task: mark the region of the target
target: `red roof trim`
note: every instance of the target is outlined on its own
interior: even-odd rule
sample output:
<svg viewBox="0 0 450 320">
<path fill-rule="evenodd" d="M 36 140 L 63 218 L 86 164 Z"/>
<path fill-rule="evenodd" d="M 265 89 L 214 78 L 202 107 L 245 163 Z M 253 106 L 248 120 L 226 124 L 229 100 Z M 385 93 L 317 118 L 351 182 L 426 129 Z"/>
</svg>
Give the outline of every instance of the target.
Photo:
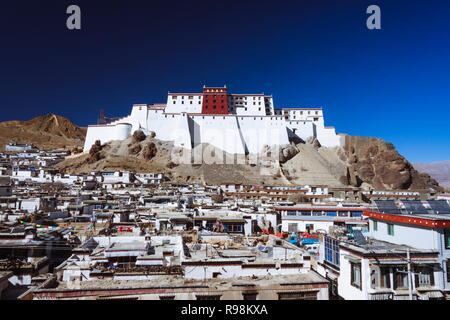
<svg viewBox="0 0 450 320">
<path fill-rule="evenodd" d="M 381 220 L 407 224 L 424 226 L 432 228 L 450 228 L 450 219 L 434 220 L 420 217 L 416 217 L 413 215 L 409 216 L 403 215 L 389 214 L 371 211 L 363 211 L 363 215 L 371 218 Z"/>
</svg>

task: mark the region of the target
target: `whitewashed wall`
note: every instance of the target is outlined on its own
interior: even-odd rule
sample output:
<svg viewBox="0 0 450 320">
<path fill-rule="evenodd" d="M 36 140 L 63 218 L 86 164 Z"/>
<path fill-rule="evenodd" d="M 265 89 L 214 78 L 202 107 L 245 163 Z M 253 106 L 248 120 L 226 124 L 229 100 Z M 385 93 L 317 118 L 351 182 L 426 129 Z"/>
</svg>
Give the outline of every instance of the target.
<svg viewBox="0 0 450 320">
<path fill-rule="evenodd" d="M 439 233 L 430 228 L 405 226 L 405 225 L 394 224 L 394 236 L 387 234 L 387 223 L 380 221 L 377 222 L 378 227 L 375 232 L 374 227 L 373 220 L 370 220 L 370 237 L 380 240 L 397 244 L 410 246 L 414 248 L 423 249 L 439 250 Z"/>
<path fill-rule="evenodd" d="M 361 289 L 351 285 L 351 266 L 350 261 L 345 258 L 345 255 L 349 255 L 350 253 L 346 251 L 341 249 L 340 252 L 340 273 L 338 279 L 338 295 L 347 300 L 366 300 L 368 296 L 368 292 L 370 283 L 370 269 L 369 262 L 366 258 L 361 260 Z"/>
<path fill-rule="evenodd" d="M 208 143 L 231 154 L 243 154 L 247 152 L 255 154 L 261 152 L 264 146 L 284 145 L 289 144 L 288 127 L 292 132 L 295 128 L 295 135 L 304 140 L 311 136 L 317 137 L 320 143 L 326 147 L 343 146 L 343 137 L 336 135 L 334 127 L 323 127 L 323 120 L 322 111 L 304 111 L 308 112 L 321 112 L 317 115 L 304 115 L 304 122 L 285 120 L 283 116 L 265 116 L 265 109 L 264 96 L 247 96 L 247 111 L 240 112 L 236 115 L 197 115 L 201 110 L 201 96 L 193 95 L 191 100 L 187 94 L 186 96 L 177 96 L 177 104 L 172 104 L 164 110 L 149 109 L 146 105 L 134 105 L 130 115 L 107 125 L 89 126 L 84 147 L 84 152 L 88 152 L 96 140 L 100 140 L 102 144 L 114 140 L 124 140 L 135 131 L 141 129 L 147 134 L 151 131 L 155 132 L 157 139 L 165 141 L 174 141 L 175 146 L 181 146 L 188 149 L 201 143 Z M 185 101 L 182 108 L 178 101 Z M 172 101 L 169 95 L 168 103 Z M 319 120 L 313 121 L 314 117 Z"/>
</svg>

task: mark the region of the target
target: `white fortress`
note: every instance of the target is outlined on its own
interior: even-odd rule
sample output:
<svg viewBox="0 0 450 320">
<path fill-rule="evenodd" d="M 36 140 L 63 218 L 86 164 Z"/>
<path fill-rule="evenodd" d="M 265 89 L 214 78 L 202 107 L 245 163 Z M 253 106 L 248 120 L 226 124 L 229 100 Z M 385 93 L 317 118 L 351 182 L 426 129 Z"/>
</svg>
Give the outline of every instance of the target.
<svg viewBox="0 0 450 320">
<path fill-rule="evenodd" d="M 305 141 L 310 137 L 316 137 L 321 145 L 327 147 L 344 146 L 344 137 L 336 134 L 334 127 L 325 127 L 322 108 L 287 108 L 275 109 L 272 96 L 261 94 L 228 94 L 226 86 L 222 87 L 203 87 L 203 93 L 168 93 L 167 104 L 134 104 L 130 115 L 111 122 L 89 126 L 84 147 L 84 152 L 88 152 L 96 140 L 100 140 L 102 144 L 114 140 L 124 140 L 137 130 L 141 130 L 147 135 L 154 131 L 158 140 L 173 141 L 175 146 L 190 149 L 202 143 L 208 143 L 231 154 L 256 154 L 260 152 L 267 146 L 285 145 L 293 141 Z"/>
</svg>

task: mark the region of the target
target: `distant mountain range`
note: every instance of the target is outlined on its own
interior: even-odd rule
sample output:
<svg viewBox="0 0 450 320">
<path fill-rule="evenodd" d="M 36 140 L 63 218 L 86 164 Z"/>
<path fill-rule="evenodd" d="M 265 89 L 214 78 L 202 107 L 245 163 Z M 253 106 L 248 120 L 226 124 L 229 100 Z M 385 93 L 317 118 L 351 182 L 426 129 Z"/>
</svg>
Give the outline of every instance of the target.
<svg viewBox="0 0 450 320">
<path fill-rule="evenodd" d="M 420 163 L 418 162 L 412 164 L 418 171 L 427 173 L 439 182 L 439 184 L 447 188 L 450 188 L 450 160 L 445 161 L 426 163 Z"/>
</svg>

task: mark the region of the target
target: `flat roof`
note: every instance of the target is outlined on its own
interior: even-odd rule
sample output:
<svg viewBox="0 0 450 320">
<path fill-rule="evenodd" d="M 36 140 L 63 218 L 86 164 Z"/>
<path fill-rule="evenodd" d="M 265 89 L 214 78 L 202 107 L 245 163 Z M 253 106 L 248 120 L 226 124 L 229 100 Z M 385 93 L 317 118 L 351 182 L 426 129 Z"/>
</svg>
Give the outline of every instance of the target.
<svg viewBox="0 0 450 320">
<path fill-rule="evenodd" d="M 187 283 L 185 278 L 179 275 L 175 275 L 168 277 L 167 275 L 153 276 L 152 281 L 144 280 L 107 280 L 81 281 L 77 289 L 70 288 L 68 282 L 58 282 L 56 288 L 43 288 L 34 290 L 35 294 L 47 294 L 67 292 L 74 293 L 78 291 L 82 295 L 97 295 L 101 292 L 106 292 L 111 293 L 114 291 L 133 290 L 133 294 L 159 293 L 157 290 L 164 289 L 204 289 L 202 290 L 195 290 L 202 294 L 208 288 L 219 290 L 224 290 L 231 289 L 231 286 L 247 283 L 251 283 L 255 287 L 278 285 L 278 289 L 283 289 L 282 286 L 295 285 L 328 284 L 328 280 L 323 277 L 313 270 L 306 273 L 291 275 L 269 275 L 253 277 L 244 277 L 225 279 L 209 279 L 205 282 L 204 280 L 192 280 Z M 155 290 L 155 292 L 146 290 Z M 141 292 L 138 290 L 145 290 Z"/>
<path fill-rule="evenodd" d="M 366 256 L 375 255 L 393 255 L 389 258 L 395 257 L 398 259 L 402 259 L 406 258 L 407 250 L 408 248 L 413 256 L 414 255 L 424 254 L 428 260 L 430 259 L 429 255 L 435 255 L 437 256 L 438 252 L 433 250 L 427 249 L 419 249 L 407 246 L 374 239 L 370 238 L 366 245 L 360 245 L 356 243 L 352 243 L 347 241 L 340 241 L 339 245 L 342 247 L 358 253 L 363 254 Z"/>
</svg>

